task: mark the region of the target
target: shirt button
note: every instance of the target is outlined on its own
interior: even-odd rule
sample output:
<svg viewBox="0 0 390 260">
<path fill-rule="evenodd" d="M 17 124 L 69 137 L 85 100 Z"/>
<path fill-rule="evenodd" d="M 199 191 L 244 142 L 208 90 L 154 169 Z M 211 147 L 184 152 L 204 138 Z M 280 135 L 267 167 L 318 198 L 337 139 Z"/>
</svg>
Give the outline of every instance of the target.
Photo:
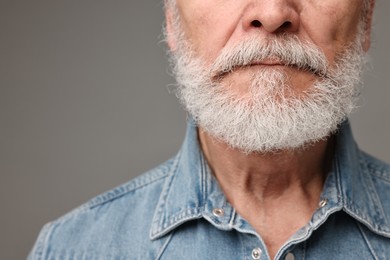
<svg viewBox="0 0 390 260">
<path fill-rule="evenodd" d="M 285 258 L 285 260 L 295 260 L 295 258 L 294 254 L 290 252 L 290 253 L 287 254 Z"/>
<path fill-rule="evenodd" d="M 328 201 L 325 197 L 324 199 L 322 199 L 319 203 L 319 208 L 322 208 L 327 205 Z"/>
<path fill-rule="evenodd" d="M 213 215 L 217 217 L 222 217 L 224 214 L 224 210 L 221 208 L 217 208 L 213 209 Z"/>
<path fill-rule="evenodd" d="M 256 248 L 252 250 L 252 258 L 255 259 L 260 259 L 261 257 L 262 252 L 260 248 Z"/>
</svg>

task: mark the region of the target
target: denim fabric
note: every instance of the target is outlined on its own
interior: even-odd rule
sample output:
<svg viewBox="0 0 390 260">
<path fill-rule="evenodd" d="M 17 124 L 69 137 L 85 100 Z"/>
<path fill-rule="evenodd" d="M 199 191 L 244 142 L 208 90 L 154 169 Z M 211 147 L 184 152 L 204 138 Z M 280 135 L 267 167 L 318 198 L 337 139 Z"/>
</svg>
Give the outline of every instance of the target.
<svg viewBox="0 0 390 260">
<path fill-rule="evenodd" d="M 125 184 L 95 198 L 59 219 L 46 225 L 42 230 L 28 259 L 233 259 L 270 259 L 261 237 L 230 205 L 210 171 L 198 146 L 196 127 L 189 122 L 186 138 L 182 148 L 176 157 L 141 176 Z M 321 198 L 326 202 L 315 211 L 310 222 L 294 234 L 282 247 L 274 259 L 390 259 L 390 166 L 360 151 L 355 144 L 347 121 L 342 126 L 336 138 L 336 149 L 332 171 L 327 178 Z"/>
</svg>

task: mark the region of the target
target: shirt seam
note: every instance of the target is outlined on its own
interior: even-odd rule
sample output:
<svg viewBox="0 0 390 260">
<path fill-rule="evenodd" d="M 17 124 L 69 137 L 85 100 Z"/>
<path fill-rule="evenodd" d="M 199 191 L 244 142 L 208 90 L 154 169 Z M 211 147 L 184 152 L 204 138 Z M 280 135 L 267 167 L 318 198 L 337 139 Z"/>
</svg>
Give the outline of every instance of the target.
<svg viewBox="0 0 390 260">
<path fill-rule="evenodd" d="M 135 191 L 144 187 L 152 184 L 158 181 L 167 177 L 169 172 L 172 165 L 172 159 L 164 164 L 150 171 L 144 175 L 139 176 L 139 177 L 132 180 L 123 185 L 121 185 L 106 192 L 92 199 L 86 203 L 86 207 L 91 209 L 95 207 L 106 203 L 112 201 L 125 195 L 133 191 Z"/>
<path fill-rule="evenodd" d="M 167 178 L 167 173 L 162 172 L 164 173 L 160 176 L 147 182 L 139 184 L 136 186 L 129 188 L 123 187 L 124 189 L 122 192 L 121 187 L 117 187 L 119 193 L 114 195 L 111 197 L 104 198 L 102 199 L 104 200 L 95 202 L 96 201 L 92 201 L 88 203 L 87 202 L 88 209 L 94 209 L 94 208 L 105 204 L 111 202 L 124 196 L 125 196 L 130 193 L 141 189 L 153 184 L 166 178 Z M 113 192 L 117 189 L 115 189 L 110 192 Z"/>
</svg>

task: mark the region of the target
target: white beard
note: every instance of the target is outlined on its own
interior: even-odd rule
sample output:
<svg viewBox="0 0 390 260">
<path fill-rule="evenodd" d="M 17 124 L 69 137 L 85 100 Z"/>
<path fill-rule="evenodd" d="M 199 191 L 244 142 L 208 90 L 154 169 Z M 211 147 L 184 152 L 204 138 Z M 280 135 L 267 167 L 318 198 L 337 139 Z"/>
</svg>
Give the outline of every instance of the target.
<svg viewBox="0 0 390 260">
<path fill-rule="evenodd" d="M 364 62 L 364 53 L 360 45 L 361 39 L 358 35 L 355 43 L 336 59 L 336 66 L 330 68 L 323 53 L 313 46 L 302 43 L 294 37 L 288 35 L 282 38 L 276 38 L 266 42 L 256 39 L 250 39 L 231 49 L 224 49 L 211 67 L 205 66 L 203 61 L 192 52 L 183 36 L 179 36 L 176 40 L 179 44 L 178 48 L 171 56 L 173 68 L 178 84 L 177 95 L 187 110 L 201 129 L 233 148 L 239 149 L 246 153 L 257 152 L 275 152 L 282 149 L 291 149 L 302 148 L 327 137 L 336 131 L 339 125 L 355 109 L 359 93 L 358 86 L 360 75 Z M 230 87 L 220 82 L 225 73 L 233 73 L 234 67 L 246 65 L 252 61 L 270 57 L 277 58 L 284 63 L 315 74 L 318 79 L 308 90 L 297 95 L 292 87 L 287 84 L 287 75 L 281 70 L 260 70 L 252 75 L 248 93 L 238 96 Z"/>
</svg>

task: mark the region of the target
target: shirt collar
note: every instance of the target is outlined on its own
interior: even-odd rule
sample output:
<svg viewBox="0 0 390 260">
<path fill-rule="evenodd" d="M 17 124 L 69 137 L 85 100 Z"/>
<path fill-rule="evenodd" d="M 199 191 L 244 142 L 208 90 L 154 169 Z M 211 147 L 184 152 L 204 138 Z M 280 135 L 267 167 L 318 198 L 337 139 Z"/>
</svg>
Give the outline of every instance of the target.
<svg viewBox="0 0 390 260">
<path fill-rule="evenodd" d="M 235 215 L 235 211 L 227 201 L 218 183 L 212 174 L 204 158 L 199 146 L 197 134 L 197 127 L 191 119 L 188 123 L 186 136 L 182 147 L 175 159 L 169 175 L 166 181 L 158 203 L 155 212 L 150 233 L 150 239 L 156 239 L 168 233 L 185 222 L 195 219 L 204 218 L 217 227 L 221 229 L 228 230 L 232 229 L 232 221 Z"/>
<path fill-rule="evenodd" d="M 380 235 L 390 236 L 390 226 L 383 208 L 382 204 L 375 187 L 373 181 L 366 157 L 359 149 L 353 138 L 351 128 L 347 120 L 341 126 L 339 132 L 336 136 L 336 149 L 333 167 L 336 179 L 334 185 L 339 191 L 340 198 L 344 211 L 360 222 L 367 226 L 370 230 Z"/>
<path fill-rule="evenodd" d="M 233 229 L 233 221 L 236 216 L 236 212 L 227 201 L 218 183 L 212 174 L 199 147 L 196 124 L 190 119 L 187 129 L 186 137 L 182 147 L 175 159 L 163 188 L 153 219 L 150 234 L 150 239 L 156 239 L 165 235 L 187 221 L 204 218 L 220 229 L 229 230 Z M 336 138 L 336 151 L 333 166 L 333 172 L 328 178 L 324 187 L 323 196 L 327 196 L 329 200 L 329 206 L 334 206 L 328 213 L 342 209 L 354 218 L 363 223 L 373 231 L 379 234 L 389 234 L 390 228 L 384 213 L 381 209 L 379 200 L 372 182 L 367 166 L 361 153 L 354 142 L 348 120 L 341 125 Z M 222 217 L 215 209 L 222 210 Z"/>
</svg>

